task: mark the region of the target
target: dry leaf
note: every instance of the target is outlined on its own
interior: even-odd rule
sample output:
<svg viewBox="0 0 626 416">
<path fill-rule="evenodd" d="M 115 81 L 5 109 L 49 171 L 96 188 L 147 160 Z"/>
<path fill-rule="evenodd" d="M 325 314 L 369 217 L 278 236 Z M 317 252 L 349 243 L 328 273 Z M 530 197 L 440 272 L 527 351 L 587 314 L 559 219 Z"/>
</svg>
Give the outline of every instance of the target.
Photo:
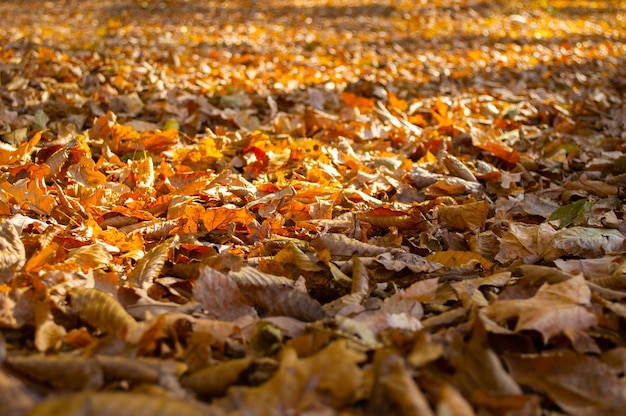
<svg viewBox="0 0 626 416">
<path fill-rule="evenodd" d="M 256 316 L 256 312 L 253 307 L 245 303 L 236 280 L 209 267 L 203 267 L 200 271 L 200 275 L 194 286 L 193 292 L 194 298 L 200 302 L 205 310 L 209 315 L 222 320 L 231 321 L 243 316 Z"/>
<path fill-rule="evenodd" d="M 488 215 L 489 205 L 487 201 L 479 201 L 457 206 L 442 206 L 438 208 L 438 218 L 443 225 L 451 228 L 463 231 L 479 231 L 484 225 Z"/>
<path fill-rule="evenodd" d="M 128 340 L 133 339 L 136 335 L 137 327 L 137 323 L 131 315 L 129 315 L 119 302 L 110 295 L 96 289 L 74 288 L 71 292 L 71 303 L 73 310 L 77 312 L 81 319 L 93 326 L 105 332 L 113 334 L 123 339 Z"/>
<path fill-rule="evenodd" d="M 597 324 L 597 317 L 587 309 L 590 305 L 591 293 L 582 275 L 574 275 L 568 280 L 554 284 L 545 283 L 531 299 L 508 300 L 498 300 L 483 310 L 484 314 L 491 319 L 504 325 L 513 318 L 518 318 L 513 331 L 534 330 L 540 332 L 545 343 L 549 342 L 552 337 L 561 333 L 566 329 L 583 330 Z"/>
<path fill-rule="evenodd" d="M 615 415 L 621 414 L 626 404 L 626 396 L 622 383 L 611 371 L 609 367 L 594 357 L 576 353 L 571 351 L 560 351 L 558 352 L 545 352 L 541 354 L 517 355 L 510 354 L 505 357 L 506 362 L 512 376 L 520 383 L 543 393 L 549 397 L 566 412 L 573 415 L 588 415 L 592 414 Z"/>
<path fill-rule="evenodd" d="M 38 381 L 47 383 L 57 388 L 64 389 L 99 389 L 104 383 L 104 378 L 101 368 L 95 360 L 78 356 L 65 354 L 57 356 L 47 356 L 41 355 L 21 356 L 7 357 L 7 363 L 14 369 Z"/>
<path fill-rule="evenodd" d="M 0 279 L 5 283 L 9 282 L 20 269 L 24 266 L 26 259 L 25 249 L 23 244 L 19 237 L 19 233 L 10 220 L 4 220 L 0 226 Z"/>
<path fill-rule="evenodd" d="M 191 400 L 180 400 L 165 396 L 151 395 L 140 393 L 106 392 L 95 393 L 91 392 L 73 394 L 52 398 L 41 402 L 31 410 L 30 415 L 37 416 L 62 415 L 75 416 L 128 416 L 140 414 L 167 415 L 178 415 L 201 416 L 223 415 L 224 413 L 212 407 Z"/>
</svg>

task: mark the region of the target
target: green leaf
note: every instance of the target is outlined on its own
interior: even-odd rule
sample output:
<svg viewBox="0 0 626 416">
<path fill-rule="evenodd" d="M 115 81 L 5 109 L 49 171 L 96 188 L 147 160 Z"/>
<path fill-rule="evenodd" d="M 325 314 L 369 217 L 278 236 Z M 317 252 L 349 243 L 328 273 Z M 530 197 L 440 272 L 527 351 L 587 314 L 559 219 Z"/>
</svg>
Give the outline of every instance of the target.
<svg viewBox="0 0 626 416">
<path fill-rule="evenodd" d="M 144 150 L 140 151 L 136 151 L 131 153 L 123 154 L 120 158 L 123 162 L 127 162 L 129 160 L 139 160 L 144 159 L 148 157 L 148 152 Z"/>
<path fill-rule="evenodd" d="M 42 109 L 38 109 L 35 114 L 34 117 L 34 124 L 33 128 L 36 132 L 37 131 L 45 130 L 48 122 L 49 121 L 49 117 L 47 115 Z"/>
<path fill-rule="evenodd" d="M 586 214 L 591 210 L 591 204 L 588 200 L 582 199 L 573 203 L 559 207 L 550 215 L 549 220 L 559 220 L 559 228 L 569 227 L 569 225 L 578 224 L 584 222 Z"/>
<path fill-rule="evenodd" d="M 163 127 L 163 131 L 164 130 L 174 129 L 178 131 L 180 128 L 179 122 L 174 118 L 169 118 L 165 123 Z"/>
</svg>

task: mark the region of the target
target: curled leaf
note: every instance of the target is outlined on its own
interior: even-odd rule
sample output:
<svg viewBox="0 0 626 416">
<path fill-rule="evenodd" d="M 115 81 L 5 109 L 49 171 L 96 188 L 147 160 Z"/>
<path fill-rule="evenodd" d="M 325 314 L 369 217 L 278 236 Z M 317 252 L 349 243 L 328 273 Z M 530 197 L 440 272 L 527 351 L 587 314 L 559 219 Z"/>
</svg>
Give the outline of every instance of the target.
<svg viewBox="0 0 626 416">
<path fill-rule="evenodd" d="M 373 256 L 391 251 L 403 251 L 398 249 L 391 249 L 361 242 L 342 234 L 323 234 L 311 243 L 317 250 L 324 248 L 330 250 L 331 254 L 337 256 L 342 256 L 351 257 L 352 255 L 367 256 Z"/>
<path fill-rule="evenodd" d="M 176 236 L 156 246 L 144 257 L 137 262 L 137 264 L 128 278 L 128 282 L 142 286 L 144 284 L 152 284 L 153 280 L 160 274 L 171 249 L 178 244 L 178 236 Z"/>
<path fill-rule="evenodd" d="M 278 252 L 274 258 L 274 260 L 282 264 L 288 263 L 293 264 L 303 271 L 311 271 L 313 272 L 322 270 L 322 268 L 305 253 L 290 241 L 283 249 Z"/>
<path fill-rule="evenodd" d="M 85 270 L 108 267 L 112 257 L 102 244 L 97 243 L 91 245 L 80 247 L 71 251 L 65 262 L 69 264 L 75 263 Z"/>
<path fill-rule="evenodd" d="M 108 294 L 96 289 L 80 288 L 74 288 L 71 293 L 71 304 L 73 309 L 79 314 L 80 318 L 87 322 L 91 325 L 105 332 L 115 334 L 121 338 L 124 339 L 134 336 L 137 328 L 137 323 L 131 315 L 127 312 L 118 301 Z"/>
</svg>

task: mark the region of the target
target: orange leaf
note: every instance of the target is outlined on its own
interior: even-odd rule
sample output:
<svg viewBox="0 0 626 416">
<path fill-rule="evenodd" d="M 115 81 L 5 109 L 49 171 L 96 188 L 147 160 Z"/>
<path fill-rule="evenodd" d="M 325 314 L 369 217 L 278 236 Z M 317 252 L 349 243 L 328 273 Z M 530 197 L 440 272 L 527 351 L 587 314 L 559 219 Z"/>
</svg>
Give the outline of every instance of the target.
<svg viewBox="0 0 626 416">
<path fill-rule="evenodd" d="M 150 131 L 142 133 L 139 139 L 145 150 L 155 153 L 159 153 L 169 149 L 175 144 L 178 143 L 179 137 L 179 132 L 175 129 L 169 129 L 164 131 Z"/>
<path fill-rule="evenodd" d="M 349 107 L 356 107 L 365 112 L 373 111 L 375 104 L 375 100 L 372 98 L 367 98 L 358 96 L 353 93 L 348 92 L 344 92 L 341 96 L 341 100 Z"/>
<path fill-rule="evenodd" d="M 235 208 L 220 207 L 216 208 L 208 208 L 204 214 L 200 216 L 200 218 L 208 232 L 219 227 L 224 226 L 230 223 L 248 224 L 255 219 L 255 215 L 245 208 Z"/>
<path fill-rule="evenodd" d="M 480 263 L 485 270 L 490 269 L 494 264 L 480 255 L 472 252 L 466 251 L 447 250 L 431 254 L 425 257 L 429 260 L 440 263 L 446 266 L 464 266 L 471 262 Z"/>
<path fill-rule="evenodd" d="M 474 128 L 472 128 L 470 132 L 473 145 L 488 152 L 510 164 L 515 164 L 519 162 L 520 158 L 520 153 L 516 150 L 497 140 L 497 138 L 482 131 Z"/>
</svg>

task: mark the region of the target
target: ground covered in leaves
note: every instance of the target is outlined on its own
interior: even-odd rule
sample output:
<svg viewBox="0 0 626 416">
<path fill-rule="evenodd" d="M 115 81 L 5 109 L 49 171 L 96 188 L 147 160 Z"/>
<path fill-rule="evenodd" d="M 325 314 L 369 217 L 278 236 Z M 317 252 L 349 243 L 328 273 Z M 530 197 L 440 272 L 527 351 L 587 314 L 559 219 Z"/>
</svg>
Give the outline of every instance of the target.
<svg viewBox="0 0 626 416">
<path fill-rule="evenodd" d="M 385 0 L 152 1 L 0 1 L 0 406 L 3 415 L 110 415 L 153 414 L 200 415 L 361 414 L 458 415 L 621 414 L 626 405 L 626 279 L 624 187 L 626 183 L 626 4 L 622 1 L 391 1 Z"/>
</svg>

